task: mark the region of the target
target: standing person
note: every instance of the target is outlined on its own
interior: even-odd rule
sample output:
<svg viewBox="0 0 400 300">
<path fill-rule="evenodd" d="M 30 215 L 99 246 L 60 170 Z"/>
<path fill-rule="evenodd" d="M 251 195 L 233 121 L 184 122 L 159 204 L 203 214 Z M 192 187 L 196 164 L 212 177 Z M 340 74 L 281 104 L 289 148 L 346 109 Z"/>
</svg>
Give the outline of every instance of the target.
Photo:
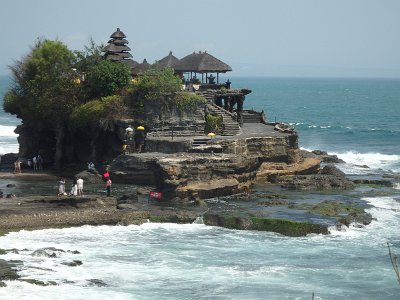
<svg viewBox="0 0 400 300">
<path fill-rule="evenodd" d="M 43 170 L 43 159 L 39 153 L 37 156 L 37 162 L 38 168 L 39 170 Z"/>
<path fill-rule="evenodd" d="M 65 180 L 64 178 L 60 178 L 59 181 L 59 194 L 57 195 L 61 196 L 65 194 Z"/>
<path fill-rule="evenodd" d="M 77 181 L 77 195 L 79 196 L 83 196 L 83 182 L 84 182 L 82 178 L 80 176 Z"/>
<path fill-rule="evenodd" d="M 33 165 L 34 171 L 37 171 L 38 168 L 37 163 L 37 157 L 36 156 L 32 158 Z"/>
<path fill-rule="evenodd" d="M 107 191 L 107 196 L 111 196 L 111 188 L 112 182 L 110 178 L 111 177 L 107 177 L 106 187 Z"/>
<path fill-rule="evenodd" d="M 14 173 L 16 174 L 20 174 L 21 172 L 21 162 L 19 158 L 14 162 Z"/>
</svg>

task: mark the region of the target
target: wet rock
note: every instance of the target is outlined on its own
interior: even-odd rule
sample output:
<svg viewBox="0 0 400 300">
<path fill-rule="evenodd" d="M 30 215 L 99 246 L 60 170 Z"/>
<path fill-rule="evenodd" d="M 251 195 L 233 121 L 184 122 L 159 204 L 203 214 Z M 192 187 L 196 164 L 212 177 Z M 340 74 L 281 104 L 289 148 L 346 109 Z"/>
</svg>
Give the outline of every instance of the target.
<svg viewBox="0 0 400 300">
<path fill-rule="evenodd" d="M 204 214 L 203 218 L 205 225 L 219 226 L 232 229 L 245 230 L 250 230 L 269 231 L 279 233 L 288 236 L 305 236 L 310 233 L 325 234 L 329 234 L 327 226 L 319 224 L 315 224 L 307 222 L 300 222 L 284 219 L 247 216 L 245 217 L 232 214 L 210 214 Z"/>
<path fill-rule="evenodd" d="M 133 204 L 123 203 L 119 204 L 117 206 L 118 209 L 130 209 L 132 210 L 136 208 Z"/>
<path fill-rule="evenodd" d="M 138 201 L 138 194 L 135 190 L 135 192 L 130 194 L 125 194 L 121 196 L 121 197 L 117 199 L 119 205 L 120 204 L 130 204 L 137 203 Z"/>
<path fill-rule="evenodd" d="M 19 261 L 7 261 L 0 259 L 0 282 L 6 280 L 15 280 L 19 278 L 20 277 L 17 273 L 16 269 L 17 265 L 23 263 Z"/>
<path fill-rule="evenodd" d="M 341 189 L 348 189 L 354 186 L 353 182 L 347 179 L 344 173 L 337 168 L 330 165 L 326 165 L 318 174 L 308 175 L 304 175 L 290 176 L 280 177 L 279 180 L 283 188 L 301 190 L 318 190 Z"/>
<path fill-rule="evenodd" d="M 369 225 L 374 219 L 371 214 L 365 212 L 361 213 L 357 213 L 355 212 L 339 219 L 339 222 L 347 226 L 347 227 L 351 225 L 350 224 L 354 223 L 357 224 Z"/>
<path fill-rule="evenodd" d="M 325 151 L 317 150 L 313 150 L 312 153 L 314 154 L 322 160 L 322 162 L 327 163 L 346 163 L 343 160 L 338 158 L 337 155 L 330 155 Z"/>
<path fill-rule="evenodd" d="M 326 175 L 330 175 L 335 176 L 341 178 L 345 178 L 345 173 L 337 168 L 337 167 L 330 165 L 326 165 L 319 173 L 319 174 Z"/>
<path fill-rule="evenodd" d="M 31 255 L 31 256 L 38 257 L 45 257 L 54 258 L 58 257 L 61 253 L 65 253 L 65 251 L 61 249 L 57 249 L 53 247 L 46 247 L 48 248 L 43 248 L 35 250 Z"/>
<path fill-rule="evenodd" d="M 69 250 L 66 252 L 74 254 L 80 254 L 80 252 L 76 250 L 71 250 L 73 251 Z"/>
<path fill-rule="evenodd" d="M 99 279 L 89 279 L 88 281 L 87 279 L 88 285 L 89 286 L 105 287 L 108 285 L 105 282 Z"/>
<path fill-rule="evenodd" d="M 17 186 L 14 184 L 7 184 L 6 187 L 8 188 L 12 188 Z"/>
<path fill-rule="evenodd" d="M 83 182 L 92 183 L 102 183 L 102 175 L 96 170 L 90 171 L 86 170 L 74 175 L 79 178 L 80 177 L 85 181 Z"/>
<path fill-rule="evenodd" d="M 74 260 L 70 262 L 63 262 L 62 264 L 64 265 L 73 267 L 82 265 L 83 264 L 82 261 L 78 260 Z"/>
<path fill-rule="evenodd" d="M 372 179 L 357 179 L 352 181 L 354 182 L 352 183 L 359 184 L 376 185 L 380 185 L 388 187 L 392 187 L 393 185 L 392 181 L 383 179 L 376 179 L 378 180 Z"/>
<path fill-rule="evenodd" d="M 289 201 L 284 199 L 271 199 L 269 200 L 260 202 L 257 204 L 264 206 L 285 206 L 289 204 Z"/>
</svg>

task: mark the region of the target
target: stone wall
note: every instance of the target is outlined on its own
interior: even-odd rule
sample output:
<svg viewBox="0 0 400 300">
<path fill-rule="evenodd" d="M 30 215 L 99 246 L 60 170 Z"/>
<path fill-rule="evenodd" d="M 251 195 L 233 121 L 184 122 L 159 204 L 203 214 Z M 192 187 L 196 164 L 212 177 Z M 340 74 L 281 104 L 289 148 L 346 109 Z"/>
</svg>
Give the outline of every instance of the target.
<svg viewBox="0 0 400 300">
<path fill-rule="evenodd" d="M 221 144 L 224 153 L 233 153 L 238 155 L 253 156 L 257 156 L 263 161 L 270 161 L 292 163 L 298 161 L 299 158 L 298 153 L 297 135 L 285 135 L 287 136 L 273 137 L 253 137 L 238 139 L 221 140 L 221 141 L 216 140 L 215 144 Z"/>
<path fill-rule="evenodd" d="M 170 136 L 173 130 L 175 135 L 189 135 L 203 134 L 205 126 L 205 103 L 199 103 L 196 109 L 193 110 L 188 108 L 184 108 L 178 109 L 174 103 L 166 100 L 153 100 L 149 101 L 146 101 L 144 107 L 144 119 L 147 126 L 150 131 L 157 131 L 162 135 Z"/>
</svg>

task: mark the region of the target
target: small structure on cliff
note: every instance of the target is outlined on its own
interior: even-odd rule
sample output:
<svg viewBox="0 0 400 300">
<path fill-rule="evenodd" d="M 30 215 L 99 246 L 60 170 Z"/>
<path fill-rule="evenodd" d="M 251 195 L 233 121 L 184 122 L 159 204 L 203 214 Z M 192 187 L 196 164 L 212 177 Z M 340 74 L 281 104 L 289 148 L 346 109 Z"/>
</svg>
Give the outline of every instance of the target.
<svg viewBox="0 0 400 300">
<path fill-rule="evenodd" d="M 178 73 L 188 73 L 188 77 L 192 80 L 195 78 L 197 73 L 201 74 L 201 84 L 218 84 L 219 82 L 219 73 L 225 73 L 233 70 L 230 66 L 205 51 L 204 52 L 198 51 L 200 52 L 193 52 L 192 54 L 188 55 L 181 59 L 174 66 L 175 71 Z M 215 82 L 215 77 L 211 75 L 216 72 L 216 83 Z M 211 73 L 210 76 L 207 75 Z"/>
</svg>

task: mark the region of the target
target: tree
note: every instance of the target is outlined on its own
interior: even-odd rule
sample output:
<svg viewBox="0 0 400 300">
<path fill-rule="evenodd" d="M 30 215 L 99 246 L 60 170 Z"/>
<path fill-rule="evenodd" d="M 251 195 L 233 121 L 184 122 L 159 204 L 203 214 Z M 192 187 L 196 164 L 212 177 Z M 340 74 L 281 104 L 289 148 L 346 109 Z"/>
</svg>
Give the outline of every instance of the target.
<svg viewBox="0 0 400 300">
<path fill-rule="evenodd" d="M 107 60 L 102 60 L 88 69 L 87 78 L 87 83 L 92 97 L 101 97 L 113 95 L 117 93 L 117 91 L 127 86 L 131 78 L 130 71 L 128 65 L 119 62 L 115 62 Z"/>
<path fill-rule="evenodd" d="M 163 97 L 167 94 L 172 94 L 181 91 L 182 84 L 180 78 L 174 74 L 174 70 L 171 68 L 166 68 L 162 70 L 151 70 L 147 71 L 144 75 L 140 76 L 137 80 L 132 86 L 132 95 L 137 98 L 141 100 L 158 100 Z"/>
<path fill-rule="evenodd" d="M 43 40 L 38 40 L 28 55 L 10 67 L 13 77 L 13 85 L 5 96 L 4 107 L 5 111 L 15 114 L 28 126 L 39 128 L 48 128 L 54 131 L 56 142 L 56 148 L 54 159 L 57 166 L 62 156 L 61 148 L 64 135 L 64 128 L 69 116 L 73 109 L 79 102 L 78 100 L 81 89 L 76 72 L 73 68 L 75 57 L 73 53 L 60 41 Z"/>
</svg>

